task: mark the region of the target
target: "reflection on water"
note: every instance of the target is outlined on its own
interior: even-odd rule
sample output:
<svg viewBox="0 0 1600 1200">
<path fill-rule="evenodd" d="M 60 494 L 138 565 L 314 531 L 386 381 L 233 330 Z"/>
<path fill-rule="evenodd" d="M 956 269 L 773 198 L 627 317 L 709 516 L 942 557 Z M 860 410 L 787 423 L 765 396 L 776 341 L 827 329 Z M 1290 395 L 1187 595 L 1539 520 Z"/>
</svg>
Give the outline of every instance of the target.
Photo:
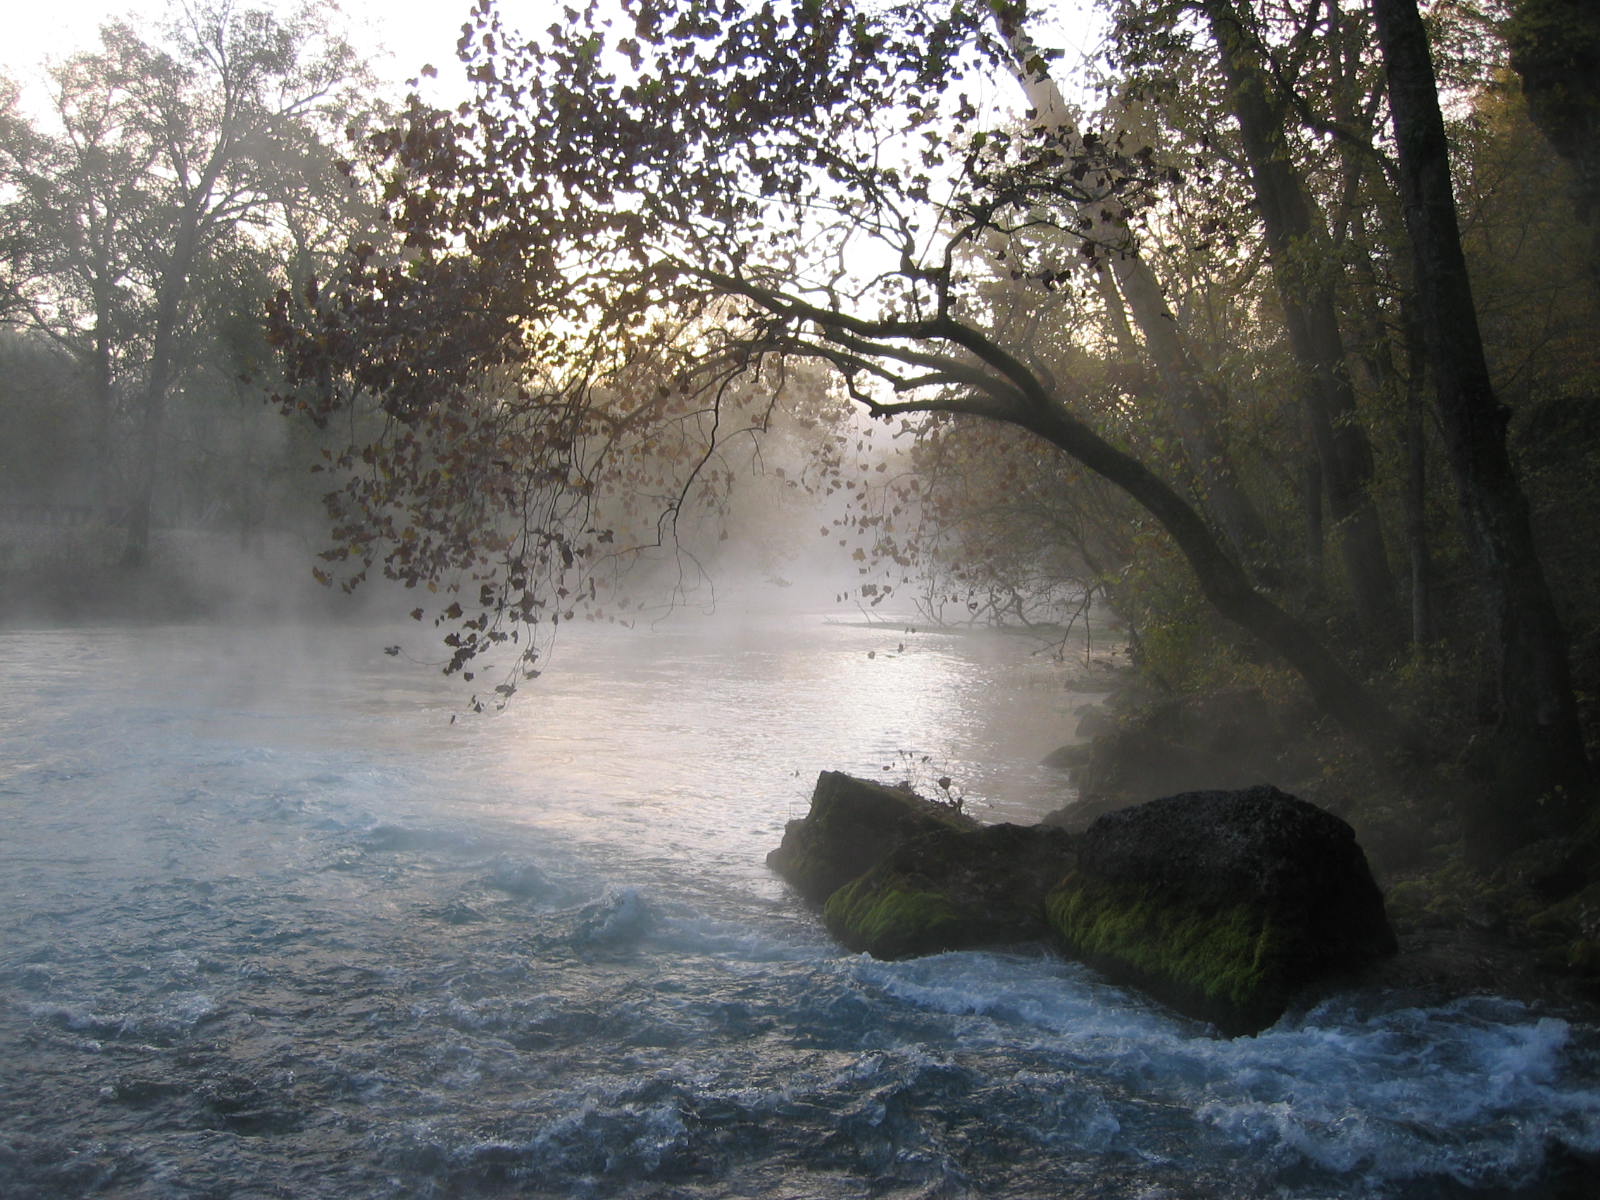
<svg viewBox="0 0 1600 1200">
<path fill-rule="evenodd" d="M 504 776 L 562 792 L 561 812 L 526 815 L 576 825 L 619 819 L 673 853 L 719 849 L 731 870 L 756 871 L 786 819 L 803 814 L 818 770 L 841 769 L 890 781 L 909 777 L 931 791 L 948 774 L 983 819 L 1034 821 L 1070 797 L 1061 774 L 1038 764 L 1076 725 L 1071 712 L 1088 698 L 1063 687 L 1061 669 L 1014 638 L 910 633 L 900 628 L 827 625 L 813 616 L 748 621 L 730 629 L 693 625 L 610 636 L 583 631 L 559 644 L 555 668 L 499 720 L 480 729 L 481 752 Z"/>
<path fill-rule="evenodd" d="M 449 722 L 462 697 L 434 675 L 381 655 L 382 638 L 351 630 L 242 639 L 206 629 L 11 632 L 0 643 L 0 1196 L 564 1197 L 937 1196 L 1261 1197 L 1535 1195 L 1551 1147 L 1600 1152 L 1600 1039 L 1593 1028 L 1496 1000 L 1419 1011 L 1382 996 L 1351 996 L 1228 1043 L 1048 956 L 955 954 L 896 964 L 841 954 L 761 861 L 824 767 L 892 777 L 924 756 L 962 783 L 980 816 L 1026 818 L 1058 804 L 1060 782 L 1033 764 L 1060 741 L 1082 696 L 1018 642 L 838 626 L 790 617 L 720 629 L 682 624 L 632 634 L 583 629 L 563 637 L 553 670 L 503 715 Z"/>
</svg>

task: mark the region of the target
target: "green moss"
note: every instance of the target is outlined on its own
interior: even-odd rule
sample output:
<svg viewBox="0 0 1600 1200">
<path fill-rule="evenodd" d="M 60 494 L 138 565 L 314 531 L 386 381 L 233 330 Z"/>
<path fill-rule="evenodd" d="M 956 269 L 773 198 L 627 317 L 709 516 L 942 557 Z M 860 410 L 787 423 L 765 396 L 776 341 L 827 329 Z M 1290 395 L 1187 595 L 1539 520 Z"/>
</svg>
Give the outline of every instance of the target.
<svg viewBox="0 0 1600 1200">
<path fill-rule="evenodd" d="M 1280 1002 L 1284 988 L 1274 962 L 1287 947 L 1282 933 L 1265 916 L 1243 904 L 1209 912 L 1187 905 L 1167 903 L 1147 893 L 1119 889 L 1070 878 L 1046 900 L 1048 921 L 1072 951 L 1092 961 L 1115 965 L 1150 982 L 1159 982 L 1244 1013 L 1257 1013 Z"/>
<path fill-rule="evenodd" d="M 1457 847 L 1451 850 L 1449 858 L 1430 870 L 1390 884 L 1385 893 L 1385 903 L 1391 920 L 1401 929 L 1428 926 L 1460 927 L 1477 922 L 1477 914 L 1494 914 L 1501 920 L 1527 920 L 1539 910 L 1526 891 L 1504 875 L 1487 874 L 1470 865 Z"/>
<path fill-rule="evenodd" d="M 1591 978 L 1600 976 L 1600 883 L 1596 883 L 1537 913 L 1526 921 L 1529 940 L 1543 947 L 1552 964 Z"/>
<path fill-rule="evenodd" d="M 949 898 L 940 893 L 886 885 L 869 875 L 840 888 L 827 900 L 823 913 L 828 928 L 851 948 L 867 951 L 879 957 L 891 958 L 926 951 L 937 945 L 939 932 L 955 930 L 962 920 Z"/>
</svg>

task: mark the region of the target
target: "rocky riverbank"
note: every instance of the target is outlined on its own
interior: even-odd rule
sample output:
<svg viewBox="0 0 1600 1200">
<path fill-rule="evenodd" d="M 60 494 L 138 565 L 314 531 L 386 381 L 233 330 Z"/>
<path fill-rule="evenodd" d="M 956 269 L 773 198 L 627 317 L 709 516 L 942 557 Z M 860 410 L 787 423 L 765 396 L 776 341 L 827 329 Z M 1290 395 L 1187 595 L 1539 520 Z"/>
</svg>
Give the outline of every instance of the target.
<svg viewBox="0 0 1600 1200">
<path fill-rule="evenodd" d="M 1182 697 L 1150 694 L 1130 674 L 1107 703 L 1082 710 L 1075 741 L 1050 756 L 1078 795 L 1045 821 L 1080 832 L 1102 815 L 1182 787 L 1243 787 L 1269 779 L 1351 823 L 1384 896 L 1402 952 L 1360 972 L 1359 981 L 1437 1001 L 1478 992 L 1600 1014 L 1600 820 L 1576 838 L 1540 842 L 1492 864 L 1470 861 L 1455 819 L 1437 781 L 1405 781 L 1385 777 L 1358 756 L 1344 752 L 1309 704 L 1270 699 L 1254 688 Z"/>
</svg>

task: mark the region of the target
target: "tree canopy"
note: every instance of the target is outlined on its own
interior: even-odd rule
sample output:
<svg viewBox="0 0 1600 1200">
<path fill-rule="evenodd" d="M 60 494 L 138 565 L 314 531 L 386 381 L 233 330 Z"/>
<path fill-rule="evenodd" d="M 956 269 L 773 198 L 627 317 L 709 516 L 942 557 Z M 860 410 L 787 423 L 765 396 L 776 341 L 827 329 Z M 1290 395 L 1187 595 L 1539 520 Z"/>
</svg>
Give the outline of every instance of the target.
<svg viewBox="0 0 1600 1200">
<path fill-rule="evenodd" d="M 1206 602 L 1292 667 L 1328 714 L 1381 754 L 1438 754 L 1371 686 L 1372 673 L 1427 624 L 1402 620 L 1388 554 L 1400 543 L 1411 558 L 1414 603 L 1431 577 L 1423 389 L 1439 353 L 1424 314 L 1442 286 L 1414 264 L 1397 196 L 1411 124 L 1395 128 L 1382 80 L 1367 67 L 1378 32 L 1359 8 L 1213 1 L 1121 12 L 1111 100 L 1091 117 L 1065 98 L 1019 4 L 595 2 L 526 37 L 481 0 L 459 45 L 477 94 L 452 112 L 412 101 L 398 123 L 369 141 L 390 170 L 386 196 L 400 244 L 356 243 L 339 272 L 279 298 L 273 324 L 294 386 L 285 403 L 322 424 L 351 412 L 382 422 L 344 452 L 331 558 L 355 581 L 373 569 L 438 595 L 414 612 L 447 625 L 454 670 L 507 643 L 534 672 L 541 632 L 600 600 L 632 553 L 661 539 L 695 497 L 726 485 L 724 452 L 792 399 L 828 386 L 876 421 L 989 422 L 1066 455 L 1073 468 L 1123 494 L 1121 520 L 1154 529 L 1181 555 Z M 1504 657 L 1497 727 L 1536 746 L 1522 799 L 1586 779 L 1570 686 L 1531 724 L 1506 706 L 1523 703 L 1516 663 Z M 1504 423 L 1452 426 L 1448 403 L 1435 410 L 1445 437 L 1505 460 Z M 1503 613 L 1526 613 L 1537 597 L 1508 596 L 1502 559 L 1478 553 L 1477 581 Z M 1546 663 L 1566 652 L 1552 609 L 1532 623 Z M 1414 56 L 1392 58 L 1389 81 L 1433 93 Z M 1385 534 L 1385 500 L 1406 496 L 1405 535 Z M 1355 630 L 1368 652 L 1333 652 L 1338 629 Z M 1486 526 L 1468 519 L 1458 535 L 1477 554 Z M 1470 516 L 1483 490 L 1468 479 L 1460 503 Z M 1340 548 L 1340 571 L 1323 566 L 1323 539 Z"/>
<path fill-rule="evenodd" d="M 316 250 L 374 217 L 341 174 L 332 148 L 348 125 L 373 112 L 363 92 L 364 71 L 350 46 L 327 29 L 314 8 L 287 22 L 266 8 L 197 3 L 174 9 L 165 27 L 152 37 L 118 21 L 103 28 L 100 49 L 71 56 L 51 71 L 50 112 L 35 121 L 25 117 L 11 88 L 0 143 L 0 235 L 6 247 L 0 313 L 10 324 L 53 345 L 75 365 L 93 409 L 91 469 L 100 493 L 85 500 L 123 519 L 127 560 L 142 560 L 148 543 L 153 498 L 170 458 L 168 412 L 183 384 L 265 367 L 263 350 L 246 351 L 243 341 L 257 340 L 263 295 L 312 268 Z"/>
</svg>

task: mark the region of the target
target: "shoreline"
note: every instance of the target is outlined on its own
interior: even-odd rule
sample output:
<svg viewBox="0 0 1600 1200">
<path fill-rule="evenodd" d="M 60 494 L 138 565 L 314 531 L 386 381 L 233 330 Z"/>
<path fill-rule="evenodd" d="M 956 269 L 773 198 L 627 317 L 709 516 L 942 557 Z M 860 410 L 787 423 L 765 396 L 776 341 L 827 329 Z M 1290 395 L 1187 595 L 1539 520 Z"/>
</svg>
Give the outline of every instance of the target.
<svg viewBox="0 0 1600 1200">
<path fill-rule="evenodd" d="M 1394 809 L 1419 811 L 1425 806 L 1373 777 L 1360 777 L 1364 790 L 1336 778 L 1314 787 L 1287 771 L 1283 778 L 1262 777 L 1214 784 L 1229 787 L 1265 781 L 1335 813 L 1353 826 L 1382 893 L 1399 952 L 1340 983 L 1340 989 L 1380 989 L 1393 995 L 1413 994 L 1419 1003 L 1439 1003 L 1474 996 L 1503 998 L 1600 1025 L 1600 976 L 1578 964 L 1554 961 L 1561 948 L 1560 931 L 1539 925 L 1536 914 L 1553 909 L 1562 899 L 1538 894 L 1534 886 L 1503 863 L 1492 870 L 1475 871 L 1463 865 L 1459 843 L 1438 837 L 1439 830 L 1416 815 L 1415 845 L 1399 849 L 1380 840 Z M 1141 721 L 1166 704 L 1211 716 L 1238 700 L 1233 692 L 1177 697 L 1156 690 L 1125 661 L 1106 675 L 1106 698 L 1079 711 L 1080 723 L 1058 751 L 1061 769 L 1079 795 L 1047 822 L 1081 829 L 1106 813 L 1151 797 L 1131 794 L 1103 795 L 1083 787 L 1105 777 L 1107 759 L 1130 754 L 1141 769 L 1162 750 L 1160 739 L 1147 738 Z M 1314 730 L 1305 735 L 1306 745 L 1293 745 L 1296 720 L 1285 720 L 1284 761 L 1294 761 L 1302 750 L 1319 748 Z M 1211 788 L 1214 782 L 1197 777 L 1174 791 Z M 1171 748 L 1180 761 L 1195 748 L 1175 741 Z M 1335 795 L 1356 793 L 1358 800 L 1344 804 L 1329 803 Z M 1210 759 L 1196 755 L 1202 772 Z"/>
</svg>

